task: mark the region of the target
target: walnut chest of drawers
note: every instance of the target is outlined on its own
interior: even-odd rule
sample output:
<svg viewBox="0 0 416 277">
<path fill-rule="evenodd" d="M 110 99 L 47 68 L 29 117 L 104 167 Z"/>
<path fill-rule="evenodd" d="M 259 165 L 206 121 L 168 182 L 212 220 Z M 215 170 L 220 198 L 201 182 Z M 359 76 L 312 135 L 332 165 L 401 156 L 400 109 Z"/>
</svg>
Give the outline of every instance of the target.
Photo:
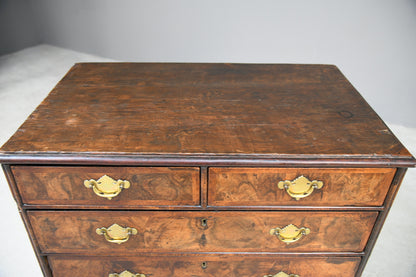
<svg viewBox="0 0 416 277">
<path fill-rule="evenodd" d="M 415 165 L 414 159 L 335 66 L 325 65 L 184 64 L 85 63 L 74 66 L 12 137 L 0 150 L 0 160 L 25 224 L 44 275 L 60 277 L 70 276 L 141 277 L 179 276 L 183 277 L 224 276 L 275 277 L 300 276 L 360 276 L 377 238 L 407 168 Z"/>
</svg>

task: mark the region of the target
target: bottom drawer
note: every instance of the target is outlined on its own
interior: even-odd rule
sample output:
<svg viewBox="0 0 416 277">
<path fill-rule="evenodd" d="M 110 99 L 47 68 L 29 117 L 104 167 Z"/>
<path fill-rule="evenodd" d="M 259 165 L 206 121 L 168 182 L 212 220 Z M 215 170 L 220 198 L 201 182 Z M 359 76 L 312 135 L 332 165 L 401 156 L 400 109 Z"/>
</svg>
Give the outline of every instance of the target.
<svg viewBox="0 0 416 277">
<path fill-rule="evenodd" d="M 70 257 L 52 256 L 48 258 L 54 277 L 64 277 L 119 276 L 114 274 L 119 274 L 127 270 L 128 272 L 138 275 L 119 275 L 125 277 L 129 276 L 151 277 L 203 277 L 217 277 L 221 276 L 234 277 L 254 277 L 273 276 L 281 272 L 288 274 L 279 274 L 278 277 L 288 276 L 311 277 L 317 276 L 324 277 L 337 277 L 341 276 L 345 277 L 354 276 L 360 261 L 360 257 L 331 257 L 289 256 L 270 257 L 258 256 L 234 256 L 220 255 L 214 256 L 202 255 L 200 256 L 186 256 L 142 257 L 129 258 L 117 257 Z"/>
</svg>

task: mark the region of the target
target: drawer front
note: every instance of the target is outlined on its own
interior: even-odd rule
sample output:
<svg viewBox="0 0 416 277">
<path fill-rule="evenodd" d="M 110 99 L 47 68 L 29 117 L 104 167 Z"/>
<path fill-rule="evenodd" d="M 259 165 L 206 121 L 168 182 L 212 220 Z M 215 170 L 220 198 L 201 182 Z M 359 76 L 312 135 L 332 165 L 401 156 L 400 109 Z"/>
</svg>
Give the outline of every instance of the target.
<svg viewBox="0 0 416 277">
<path fill-rule="evenodd" d="M 69 211 L 28 211 L 28 216 L 38 243 L 42 253 L 86 253 L 124 255 L 130 255 L 147 252 L 193 252 L 197 251 L 208 252 L 327 252 L 346 251 L 359 252 L 363 251 L 378 213 L 374 212 L 191 212 L 177 212 L 173 211 L 159 212 L 133 212 L 87 211 L 83 212 Z M 122 228 L 135 228 L 135 234 L 128 235 L 118 230 Z M 114 238 L 128 238 L 128 240 L 119 244 Z M 101 233 L 98 229 L 107 228 Z M 278 236 L 277 228 L 281 229 Z M 300 229 L 297 232 L 295 226 Z"/>
<path fill-rule="evenodd" d="M 144 274 L 144 277 L 174 276 L 183 277 L 216 277 L 220 276 L 235 277 L 262 277 L 269 274 L 272 276 L 280 272 L 288 274 L 296 274 L 302 277 L 313 277 L 317 276 L 324 277 L 353 277 L 360 261 L 360 257 L 255 257 L 251 257 L 247 256 L 243 257 L 232 257 L 223 255 L 219 256 L 206 256 L 202 255 L 197 257 L 193 256 L 179 257 L 153 257 L 133 258 L 107 257 L 90 257 L 86 258 L 72 257 L 62 257 L 56 256 L 48 258 L 54 276 L 59 277 L 73 277 L 108 276 L 113 273 L 120 273 L 126 270 L 135 274 Z"/>
<path fill-rule="evenodd" d="M 387 168 L 356 169 L 352 168 L 336 169 L 320 168 L 314 169 L 304 168 L 209 168 L 209 183 L 208 202 L 210 206 L 282 206 L 286 205 L 303 206 L 382 206 L 396 170 Z"/>
<path fill-rule="evenodd" d="M 199 168 L 169 167 L 87 167 L 65 166 L 60 167 L 40 166 L 12 166 L 11 168 L 19 191 L 21 195 L 23 203 L 27 204 L 50 205 L 98 205 L 121 206 L 179 206 L 186 205 L 195 206 L 200 204 L 200 177 Z M 105 175 L 109 177 L 100 178 Z"/>
</svg>

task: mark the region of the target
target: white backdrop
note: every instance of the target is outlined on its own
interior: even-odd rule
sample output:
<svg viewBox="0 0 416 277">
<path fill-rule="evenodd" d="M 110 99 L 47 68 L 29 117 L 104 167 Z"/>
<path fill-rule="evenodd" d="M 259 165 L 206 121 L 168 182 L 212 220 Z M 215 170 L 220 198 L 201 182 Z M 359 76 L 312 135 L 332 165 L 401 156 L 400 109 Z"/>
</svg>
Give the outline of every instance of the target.
<svg viewBox="0 0 416 277">
<path fill-rule="evenodd" d="M 275 0 L 212 0 L 208 1 L 188 0 L 117 0 L 31 0 L 39 40 L 45 43 L 105 57 L 125 61 L 201 62 L 278 63 L 325 63 L 336 64 L 382 118 L 393 123 L 416 127 L 416 68 L 416 0 L 352 0 L 348 1 L 326 0 L 295 0 L 291 1 Z"/>
</svg>

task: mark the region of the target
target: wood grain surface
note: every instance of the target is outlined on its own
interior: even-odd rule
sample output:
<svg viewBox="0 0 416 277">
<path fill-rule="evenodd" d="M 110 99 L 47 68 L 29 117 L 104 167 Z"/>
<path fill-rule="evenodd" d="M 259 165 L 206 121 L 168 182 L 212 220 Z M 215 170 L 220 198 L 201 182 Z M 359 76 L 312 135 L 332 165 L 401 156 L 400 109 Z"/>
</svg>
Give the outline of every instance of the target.
<svg viewBox="0 0 416 277">
<path fill-rule="evenodd" d="M 11 166 L 12 171 L 22 198 L 23 203 L 30 204 L 88 205 L 129 206 L 156 205 L 160 206 L 179 205 L 200 205 L 200 186 L 199 181 L 200 177 L 199 168 L 167 167 L 73 167 L 51 166 Z M 106 174 L 116 180 L 120 179 L 129 181 L 131 185 L 129 189 L 123 189 L 121 193 L 110 200 L 96 195 L 93 191 L 84 186 L 84 180 L 97 179 Z"/>
<path fill-rule="evenodd" d="M 362 168 L 358 169 L 348 168 L 337 169 L 321 168 L 314 169 L 308 168 L 209 168 L 209 193 L 208 197 L 210 206 L 276 206 L 280 205 L 313 206 L 382 206 L 388 191 L 396 170 L 387 168 Z M 279 181 L 293 180 L 300 176 L 306 176 L 310 181 L 317 180 L 323 181 L 323 187 L 320 189 L 315 189 L 312 194 L 304 198 L 297 200 L 293 198 L 287 193 L 285 189 L 279 189 L 277 185 Z"/>
<path fill-rule="evenodd" d="M 267 274 L 276 274 L 281 271 L 291 274 L 297 274 L 301 277 L 353 277 L 360 259 L 359 257 L 289 257 L 285 256 L 265 257 L 253 257 L 213 256 L 189 256 L 179 257 L 177 256 L 136 258 L 104 257 L 87 257 L 89 258 L 52 256 L 48 258 L 54 275 L 54 277 L 76 277 L 107 276 L 111 273 L 120 273 L 126 269 L 133 273 L 141 273 L 149 277 L 217 277 L 221 276 L 226 277 L 262 277 Z M 204 269 L 200 266 L 205 262 L 207 267 Z"/>
<path fill-rule="evenodd" d="M 337 68 L 331 65 L 100 63 L 81 63 L 75 65 L 0 150 L 0 158 L 44 273 L 46 277 L 102 276 L 127 270 L 153 277 L 167 276 L 200 277 L 273 275 L 281 271 L 304 276 L 360 276 L 393 201 L 406 167 L 415 166 L 416 161 Z M 111 200 L 99 197 L 83 185 L 84 180 L 97 179 L 104 175 L 132 182 L 130 187 Z M 324 182 L 324 187 L 297 202 L 276 186 L 279 181 L 294 179 L 300 175 Z M 138 231 L 122 244 L 111 243 L 96 232 L 96 228 L 109 227 L 115 223 Z M 294 243 L 286 244 L 270 233 L 271 228 L 282 228 L 290 224 L 310 228 L 310 233 Z"/>
<path fill-rule="evenodd" d="M 76 64 L 14 135 L 2 148 L 0 160 L 6 161 L 14 156 L 31 157 L 38 155 L 39 159 L 65 158 L 65 154 L 84 157 L 101 155 L 112 156 L 134 155 L 167 154 L 186 157 L 190 155 L 205 157 L 205 161 L 216 155 L 270 155 L 274 157 L 297 158 L 301 156 L 316 159 L 334 158 L 347 159 L 356 157 L 366 159 L 388 159 L 390 163 L 397 159 L 407 159 L 414 163 L 410 154 L 336 67 L 329 65 L 303 65 L 209 64 L 184 64 L 89 63 Z"/>
<path fill-rule="evenodd" d="M 129 255 L 148 252 L 297 252 L 333 252 L 337 251 L 352 252 L 362 252 L 367 241 L 378 213 L 374 212 L 219 212 L 143 212 L 77 211 L 28 211 L 28 216 L 42 253 L 84 253 L 110 255 Z M 123 227 L 133 227 L 138 230 L 138 234 L 133 236 L 126 242 L 120 245 L 107 242 L 103 235 L 97 235 L 95 229 L 103 227 L 110 227 L 114 222 Z M 269 233 L 270 229 L 278 227 L 282 228 L 290 224 L 294 224 L 298 227 L 307 227 L 312 231 L 298 241 L 290 244 L 285 243 Z M 201 222 L 206 219 L 206 226 Z"/>
</svg>

